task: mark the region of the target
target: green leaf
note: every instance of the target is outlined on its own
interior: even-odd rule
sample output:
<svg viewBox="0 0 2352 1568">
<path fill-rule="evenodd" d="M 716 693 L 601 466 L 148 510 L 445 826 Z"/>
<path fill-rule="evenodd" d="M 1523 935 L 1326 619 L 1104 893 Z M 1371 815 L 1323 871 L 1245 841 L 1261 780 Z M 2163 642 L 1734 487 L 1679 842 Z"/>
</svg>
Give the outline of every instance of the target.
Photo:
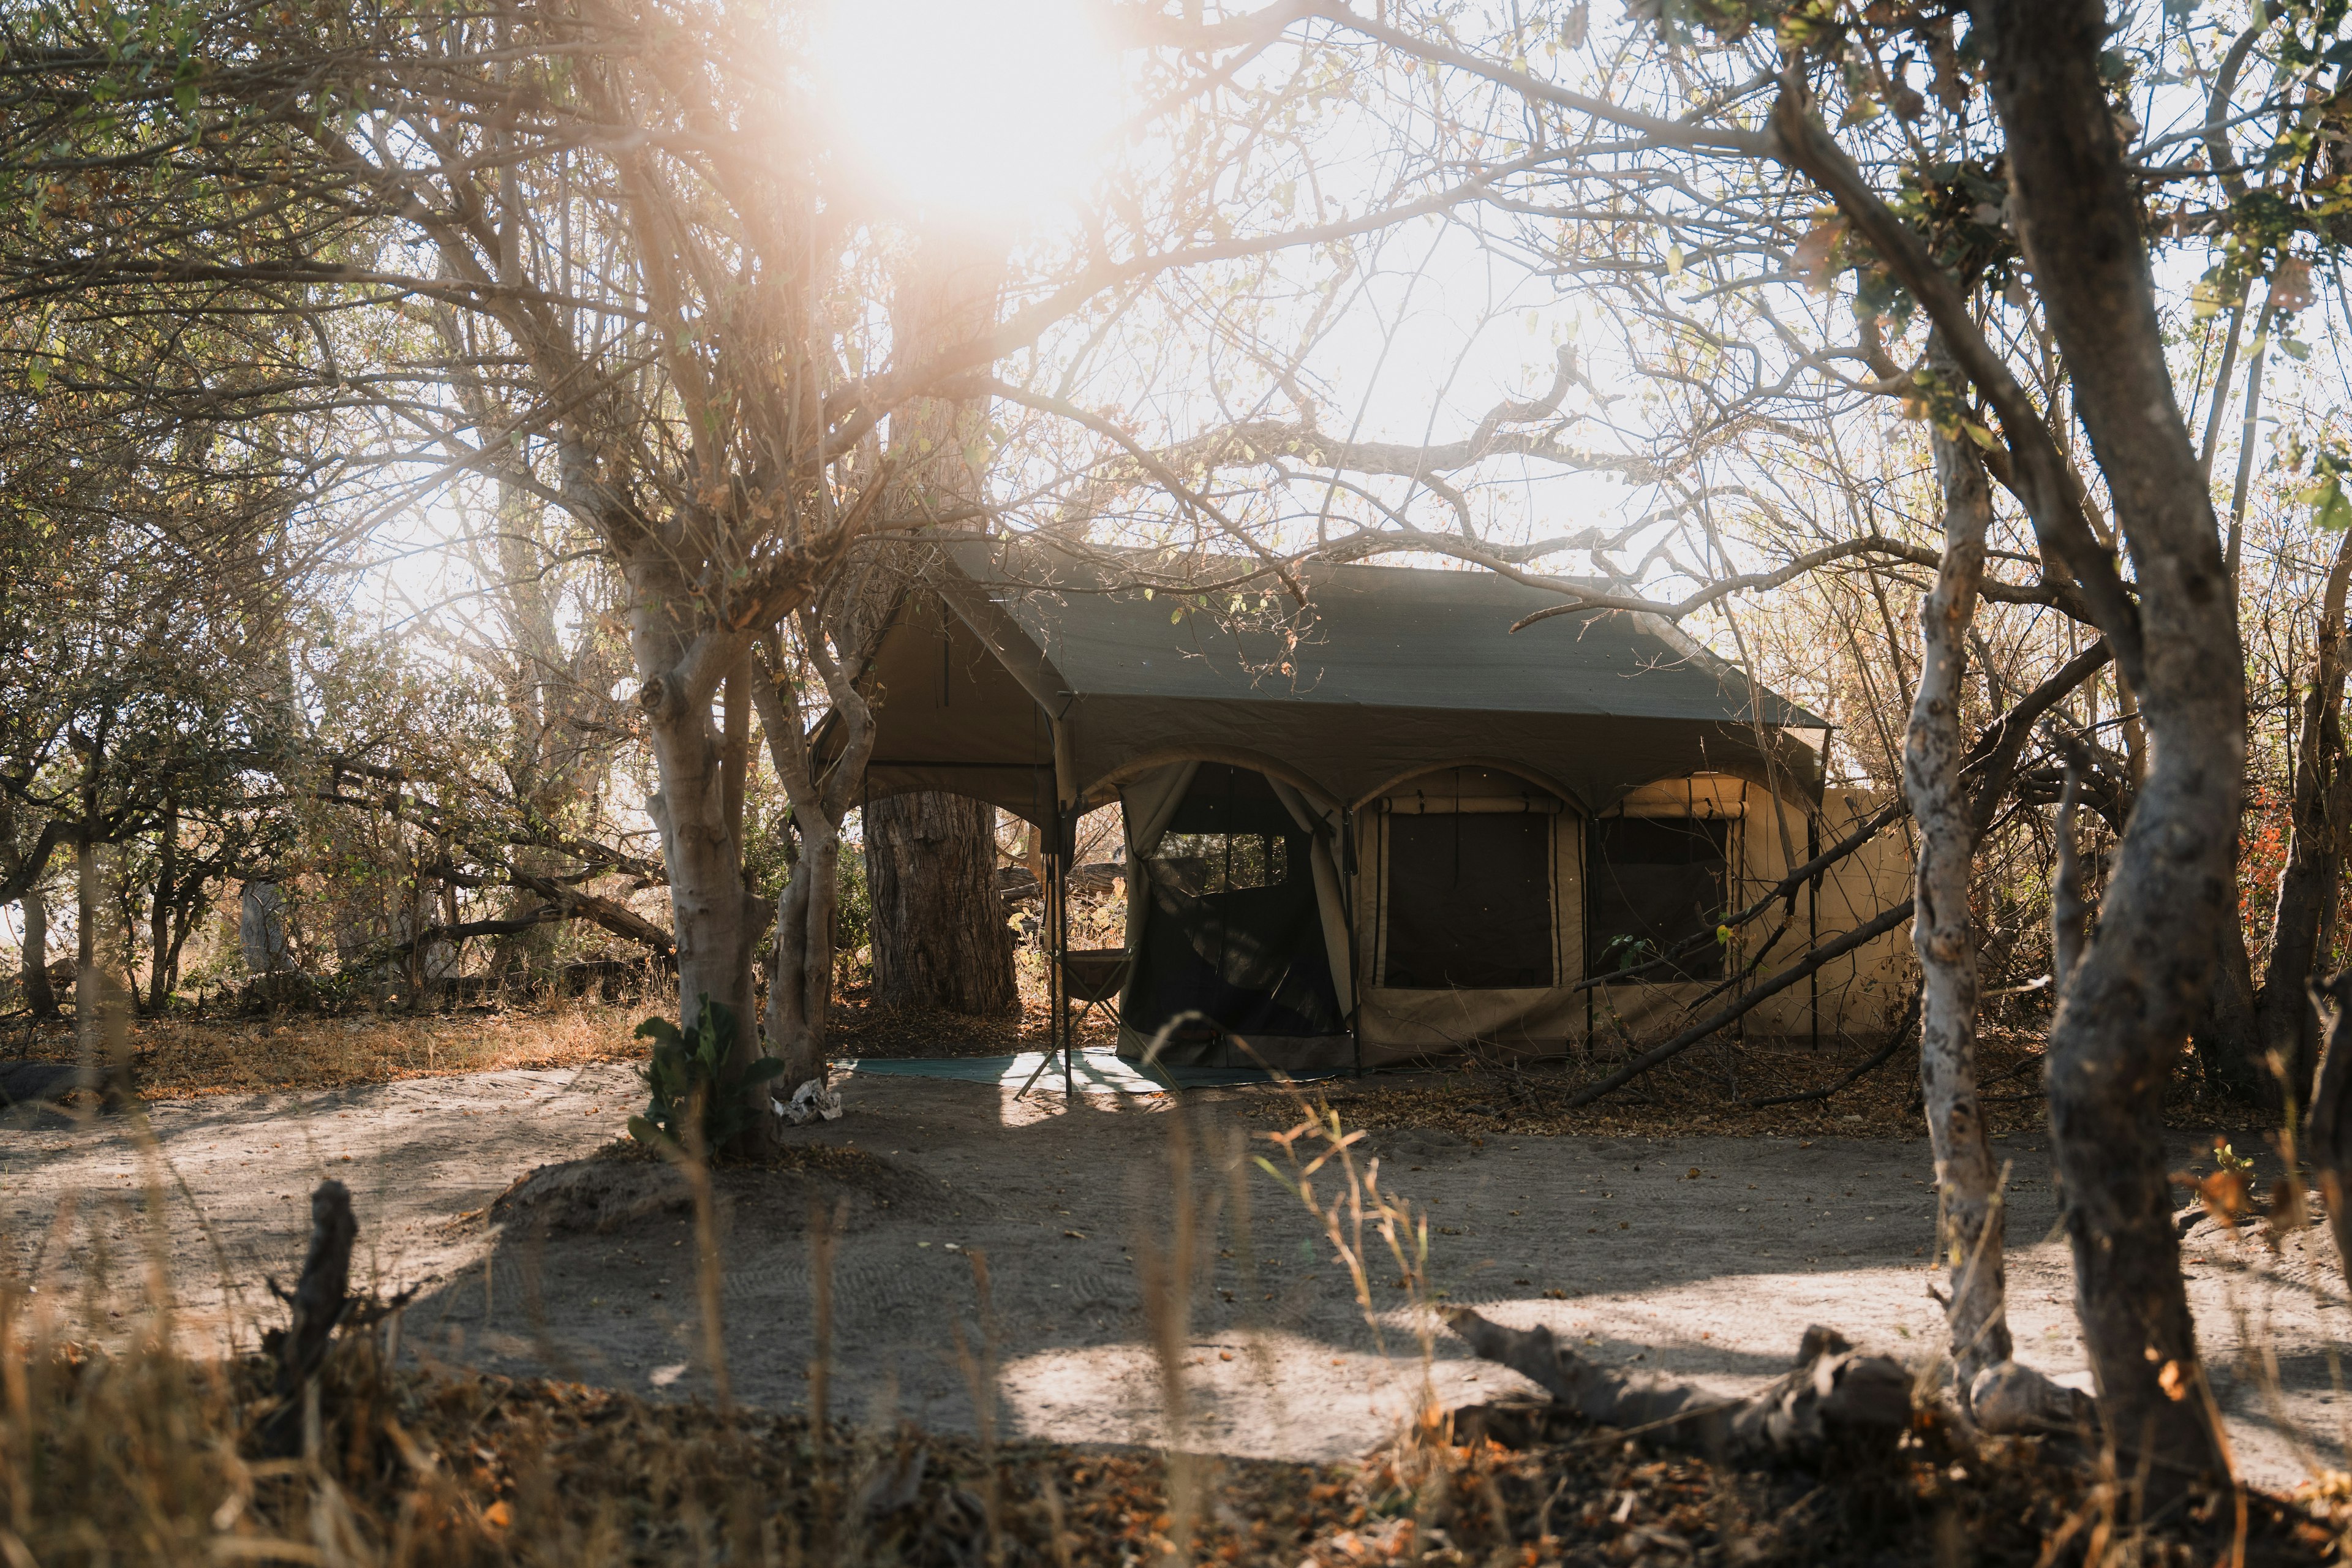
<svg viewBox="0 0 2352 1568">
<path fill-rule="evenodd" d="M 2326 487 L 2327 493 L 2315 512 L 2314 522 L 2320 529 L 2333 532 L 2341 532 L 2352 527 L 2352 500 L 2348 500 L 2344 494 L 2340 481 L 2331 479 Z"/>
<path fill-rule="evenodd" d="M 49 376 L 48 363 L 45 359 L 36 358 L 29 367 L 27 378 L 32 390 L 37 393 L 45 388 Z"/>
<path fill-rule="evenodd" d="M 2280 348 L 2289 358 L 2298 363 L 2307 361 L 2312 352 L 2310 344 L 2292 338 L 2284 338 L 2280 341 Z"/>
</svg>

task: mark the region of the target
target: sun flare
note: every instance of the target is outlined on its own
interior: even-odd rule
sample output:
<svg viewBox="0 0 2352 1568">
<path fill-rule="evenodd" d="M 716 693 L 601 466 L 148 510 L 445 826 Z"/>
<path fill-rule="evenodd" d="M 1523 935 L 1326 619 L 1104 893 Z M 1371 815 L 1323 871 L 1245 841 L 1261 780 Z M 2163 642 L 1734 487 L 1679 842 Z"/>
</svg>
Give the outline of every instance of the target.
<svg viewBox="0 0 2352 1568">
<path fill-rule="evenodd" d="M 1097 7 L 1079 0 L 836 0 L 816 39 L 823 91 L 876 175 L 921 206 L 1020 220 L 1076 194 L 1084 184 L 1119 112 L 1118 63 Z"/>
</svg>

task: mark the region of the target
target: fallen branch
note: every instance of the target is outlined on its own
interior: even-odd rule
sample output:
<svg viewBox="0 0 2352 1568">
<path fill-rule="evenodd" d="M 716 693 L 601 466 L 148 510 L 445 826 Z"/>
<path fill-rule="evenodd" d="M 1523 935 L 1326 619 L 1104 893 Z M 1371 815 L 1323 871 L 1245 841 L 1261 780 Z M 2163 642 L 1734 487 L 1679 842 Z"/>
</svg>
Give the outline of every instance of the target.
<svg viewBox="0 0 2352 1568">
<path fill-rule="evenodd" d="M 1766 999 L 1907 921 L 1913 913 L 1914 900 L 1907 899 L 1852 931 L 1812 951 L 1803 960 L 1776 973 L 1742 997 L 1631 1061 L 1612 1074 L 1570 1095 L 1561 1108 L 1576 1110 L 1610 1093 L 1725 1027 Z"/>
<path fill-rule="evenodd" d="M 1923 988 L 1915 987 L 1904 1013 L 1885 1047 L 1868 1060 L 1857 1066 L 1832 1086 L 1794 1094 L 1738 1102 L 1747 1110 L 1765 1109 L 1790 1104 L 1825 1100 L 1848 1088 L 1889 1060 L 1906 1039 L 1912 1037 L 1921 1019 Z"/>
<path fill-rule="evenodd" d="M 1727 1400 L 1692 1384 L 1606 1368 L 1561 1343 L 1548 1328 L 1512 1330 L 1462 1307 L 1445 1311 L 1446 1322 L 1477 1355 L 1522 1373 L 1550 1394 L 1554 1409 L 1596 1425 L 1643 1430 L 1658 1440 L 1741 1459 L 1811 1460 L 1839 1439 L 1890 1452 L 1911 1422 L 1913 1381 L 1904 1365 L 1889 1357 L 1860 1354 L 1836 1331 L 1816 1325 L 1805 1331 L 1792 1370 L 1746 1398 Z M 1473 1407 L 1455 1415 L 1478 1425 L 1493 1407 Z"/>
</svg>

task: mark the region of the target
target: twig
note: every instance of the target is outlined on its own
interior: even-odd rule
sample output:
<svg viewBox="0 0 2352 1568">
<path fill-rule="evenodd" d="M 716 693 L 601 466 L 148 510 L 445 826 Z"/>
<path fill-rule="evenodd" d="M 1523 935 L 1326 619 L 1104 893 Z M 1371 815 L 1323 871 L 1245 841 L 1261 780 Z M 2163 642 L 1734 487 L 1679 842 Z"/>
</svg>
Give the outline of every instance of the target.
<svg viewBox="0 0 2352 1568">
<path fill-rule="evenodd" d="M 1795 1103 L 1825 1100 L 1846 1089 L 1890 1059 L 1905 1041 L 1913 1036 L 1920 1022 L 1923 991 L 1916 985 L 1901 1017 L 1885 1047 L 1872 1058 L 1852 1069 L 1833 1085 L 1796 1094 L 1738 1102 L 1745 1109 L 1757 1110 Z"/>
</svg>

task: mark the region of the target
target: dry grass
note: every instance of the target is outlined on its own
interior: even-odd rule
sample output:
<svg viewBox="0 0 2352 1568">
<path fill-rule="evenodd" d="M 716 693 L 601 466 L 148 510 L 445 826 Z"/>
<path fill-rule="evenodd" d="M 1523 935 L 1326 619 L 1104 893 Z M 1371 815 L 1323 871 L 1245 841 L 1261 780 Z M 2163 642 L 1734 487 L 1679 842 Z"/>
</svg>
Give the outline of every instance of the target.
<svg viewBox="0 0 2352 1568">
<path fill-rule="evenodd" d="M 147 1098 L 324 1089 L 433 1076 L 536 1068 L 566 1068 L 604 1060 L 637 1059 L 646 1048 L 631 1033 L 651 1008 L 644 1002 L 617 1005 L 582 1002 L 436 1014 L 285 1015 L 274 1017 L 194 1020 L 176 1017 L 133 1022 L 130 1028 L 134 1081 Z M 19 1055 L 71 1060 L 76 1048 L 69 1027 L 51 1027 L 22 1041 Z"/>
<path fill-rule="evenodd" d="M 615 1004 L 582 1000 L 472 1007 L 451 1013 L 355 1013 L 338 1016 L 297 1013 L 265 1017 L 163 1018 L 134 1021 L 130 1026 L 135 1083 L 147 1098 L 317 1089 L 425 1077 L 511 1069 L 572 1068 L 599 1061 L 640 1061 L 646 1047 L 633 1037 L 636 1025 L 666 1004 L 649 996 Z M 1022 1013 L 991 1020 L 931 1010 L 876 1008 L 863 985 L 837 999 L 831 1019 L 835 1057 L 986 1056 L 1042 1047 L 1050 1034 L 1050 1008 L 1042 988 L 1024 974 Z M 72 1061 L 78 1050 L 70 1024 L 20 1025 L 3 1041 L 17 1056 Z M 1097 1011 L 1076 1034 L 1080 1047 L 1115 1045 L 1115 1032 Z"/>
<path fill-rule="evenodd" d="M 1600 1427 L 1529 1452 L 1419 1433 L 1347 1468 L 1202 1458 L 1188 1472 L 1203 1502 L 1187 1551 L 1174 1554 L 1164 1458 L 1022 1441 L 987 1451 L 971 1439 L 812 1424 L 804 1417 L 657 1404 L 570 1384 L 488 1376 L 450 1369 L 386 1374 L 371 1334 L 349 1337 L 322 1378 L 311 1440 L 285 1460 L 258 1458 L 253 1433 L 272 1403 L 264 1363 L 192 1364 L 148 1351 L 11 1356 L 11 1406 L 0 1422 L 0 1558 L 53 1568 L 278 1562 L 341 1568 L 897 1563 L 911 1568 L 1174 1563 L 1322 1568 L 1370 1564 L 2200 1564 L 2231 1561 L 2236 1521 L 2230 1493 L 2204 1497 L 2153 1531 L 2132 1528 L 2095 1468 L 2056 1464 L 2033 1443 L 1958 1448 L 1927 1425 L 1903 1454 L 1842 1463 L 1833 1473 L 1734 1471 Z M 2242 1563 L 2319 1564 L 2340 1541 L 2326 1511 L 2252 1497 Z"/>
</svg>

